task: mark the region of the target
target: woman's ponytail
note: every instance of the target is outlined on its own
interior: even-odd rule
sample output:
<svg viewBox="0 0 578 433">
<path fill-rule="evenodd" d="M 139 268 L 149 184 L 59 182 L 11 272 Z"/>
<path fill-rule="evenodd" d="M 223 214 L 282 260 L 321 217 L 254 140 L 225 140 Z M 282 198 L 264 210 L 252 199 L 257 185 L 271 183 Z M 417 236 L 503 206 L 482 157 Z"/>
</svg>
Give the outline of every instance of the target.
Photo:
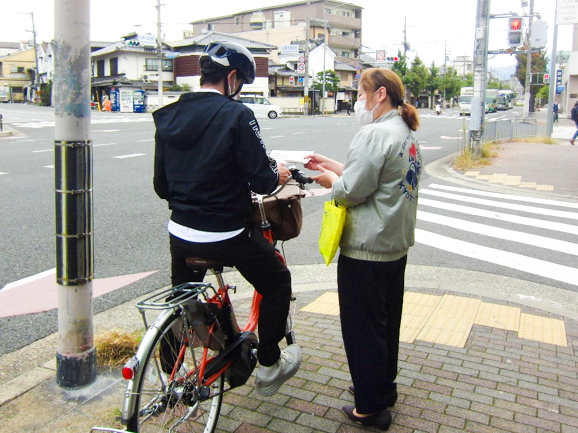
<svg viewBox="0 0 578 433">
<path fill-rule="evenodd" d="M 412 131 L 416 131 L 419 126 L 419 122 L 418 113 L 415 107 L 403 101 L 400 106 L 400 113 L 402 118 L 406 124 Z"/>
</svg>

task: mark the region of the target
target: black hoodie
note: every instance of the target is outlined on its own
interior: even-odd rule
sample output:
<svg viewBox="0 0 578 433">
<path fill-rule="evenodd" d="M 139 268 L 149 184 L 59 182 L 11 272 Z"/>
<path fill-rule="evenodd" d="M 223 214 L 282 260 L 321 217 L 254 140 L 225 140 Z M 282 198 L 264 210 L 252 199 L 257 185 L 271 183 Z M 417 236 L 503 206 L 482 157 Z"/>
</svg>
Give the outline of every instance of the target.
<svg viewBox="0 0 578 433">
<path fill-rule="evenodd" d="M 172 211 L 171 220 L 186 227 L 208 232 L 228 232 L 245 227 L 251 215 L 251 190 L 260 194 L 267 194 L 274 190 L 278 182 L 276 163 L 268 158 L 256 119 L 249 108 L 220 94 L 212 92 L 186 93 L 176 102 L 153 112 L 156 129 L 155 139 L 154 188 L 159 197 L 167 200 Z"/>
</svg>

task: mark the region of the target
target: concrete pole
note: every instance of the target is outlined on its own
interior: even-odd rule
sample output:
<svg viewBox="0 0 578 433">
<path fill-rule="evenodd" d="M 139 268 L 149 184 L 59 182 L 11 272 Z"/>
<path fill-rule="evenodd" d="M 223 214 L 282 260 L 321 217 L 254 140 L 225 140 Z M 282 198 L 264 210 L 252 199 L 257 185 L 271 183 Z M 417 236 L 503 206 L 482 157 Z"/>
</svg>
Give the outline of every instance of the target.
<svg viewBox="0 0 578 433">
<path fill-rule="evenodd" d="M 488 41 L 490 17 L 490 0 L 477 0 L 477 13 L 475 35 L 474 60 L 474 87 L 471 105 L 470 126 L 470 145 L 477 154 L 481 151 L 481 142 L 485 117 L 485 103 L 486 85 L 487 63 Z"/>
<path fill-rule="evenodd" d="M 323 50 L 324 48 L 323 59 L 323 71 L 322 92 L 322 113 L 320 114 L 325 114 L 325 97 L 326 75 L 326 48 L 328 40 L 329 39 L 327 33 L 327 13 L 325 14 L 324 27 L 324 39 L 325 37 L 324 43 Z"/>
<path fill-rule="evenodd" d="M 35 27 L 34 16 L 33 12 L 31 12 L 32 26 L 33 39 L 34 49 L 35 60 L 36 74 L 35 72 L 34 99 L 36 103 L 39 87 L 39 74 L 38 59 L 37 44 Z"/>
<path fill-rule="evenodd" d="M 307 0 L 307 9 L 306 32 L 306 43 L 304 56 L 305 58 L 305 65 L 304 88 L 304 115 L 308 115 L 309 111 L 308 109 L 309 99 L 309 64 L 310 42 L 310 0 Z"/>
<path fill-rule="evenodd" d="M 158 77 L 158 106 L 159 108 L 163 107 L 163 79 L 162 58 L 163 60 L 162 45 L 161 32 L 162 28 L 161 23 L 161 6 L 160 0 L 157 0 L 157 38 L 158 60 L 158 65 L 157 69 Z"/>
<path fill-rule="evenodd" d="M 55 0 L 55 69 L 54 92 L 55 114 L 55 187 L 56 221 L 56 274 L 58 286 L 58 317 L 57 384 L 64 388 L 79 388 L 93 383 L 96 378 L 96 351 L 94 346 L 92 284 L 94 276 L 93 255 L 92 170 L 92 143 L 89 138 L 91 117 L 90 102 L 90 0 Z"/>
<path fill-rule="evenodd" d="M 552 50 L 550 62 L 550 71 L 549 94 L 548 113 L 546 134 L 551 138 L 553 131 L 553 112 L 552 108 L 554 103 L 556 84 L 556 59 L 557 41 L 558 19 L 557 21 L 558 13 L 558 2 L 556 2 L 555 14 L 554 19 L 554 30 L 553 37 Z"/>
<path fill-rule="evenodd" d="M 526 73 L 525 86 L 524 109 L 524 117 L 529 117 L 531 109 L 530 105 L 531 93 L 531 84 L 532 76 L 531 72 L 532 64 L 532 52 L 527 52 Z M 529 0 L 529 15 L 527 38 L 527 51 L 531 50 L 530 43 L 530 35 L 531 29 L 534 0 Z"/>
</svg>

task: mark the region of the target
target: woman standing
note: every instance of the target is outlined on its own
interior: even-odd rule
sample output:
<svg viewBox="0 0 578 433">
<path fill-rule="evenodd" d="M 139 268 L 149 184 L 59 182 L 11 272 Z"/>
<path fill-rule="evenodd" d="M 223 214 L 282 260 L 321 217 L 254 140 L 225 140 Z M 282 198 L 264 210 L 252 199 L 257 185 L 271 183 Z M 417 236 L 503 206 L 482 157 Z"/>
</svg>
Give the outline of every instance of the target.
<svg viewBox="0 0 578 433">
<path fill-rule="evenodd" d="M 414 243 L 419 178 L 422 164 L 419 146 L 413 132 L 420 126 L 416 109 L 404 102 L 404 88 L 400 79 L 394 72 L 383 69 L 367 69 L 360 79 L 359 98 L 354 107 L 355 114 L 362 126 L 350 145 L 345 165 L 319 154 L 309 155 L 308 169 L 322 171 L 314 180 L 320 185 L 331 189 L 335 200 L 349 209 L 341 241 L 338 263 L 338 286 L 343 340 L 354 385 L 349 388 L 355 398 L 355 406 L 344 406 L 343 411 L 353 421 L 387 430 L 391 423 L 392 417 L 388 407 L 392 407 L 397 399 L 396 383 L 400 327 L 403 299 L 405 270 L 408 250 Z"/>
</svg>

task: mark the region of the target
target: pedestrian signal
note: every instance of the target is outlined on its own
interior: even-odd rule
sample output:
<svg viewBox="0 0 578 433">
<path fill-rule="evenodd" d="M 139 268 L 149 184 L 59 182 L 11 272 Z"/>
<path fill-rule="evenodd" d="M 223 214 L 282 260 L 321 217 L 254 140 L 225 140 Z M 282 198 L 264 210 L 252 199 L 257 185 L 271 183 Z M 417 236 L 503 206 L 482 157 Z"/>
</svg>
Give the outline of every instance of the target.
<svg viewBox="0 0 578 433">
<path fill-rule="evenodd" d="M 518 47 L 522 45 L 522 22 L 521 18 L 513 17 L 515 18 L 509 18 L 508 23 L 508 27 L 507 44 L 511 47 Z"/>
<path fill-rule="evenodd" d="M 543 82 L 544 84 L 548 84 L 550 80 L 549 75 L 550 74 L 544 74 L 543 78 Z"/>
</svg>

